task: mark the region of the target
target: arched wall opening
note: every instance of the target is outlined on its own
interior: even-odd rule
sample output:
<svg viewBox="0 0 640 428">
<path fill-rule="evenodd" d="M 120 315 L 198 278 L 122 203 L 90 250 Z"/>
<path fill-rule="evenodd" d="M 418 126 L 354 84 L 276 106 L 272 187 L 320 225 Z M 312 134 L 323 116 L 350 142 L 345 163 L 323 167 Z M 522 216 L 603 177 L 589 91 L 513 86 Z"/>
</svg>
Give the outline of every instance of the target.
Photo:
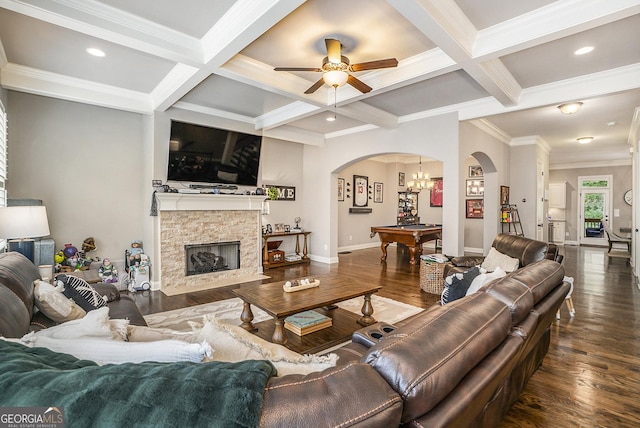
<svg viewBox="0 0 640 428">
<path fill-rule="evenodd" d="M 463 225 L 461 219 L 463 208 L 461 195 L 459 143 L 459 126 L 457 114 L 453 113 L 404 123 L 394 130 L 378 129 L 329 139 L 324 146 L 306 146 L 303 155 L 304 179 L 303 210 L 311 235 L 312 259 L 328 263 L 337 262 L 338 194 L 337 186 L 338 172 L 359 161 L 374 156 L 393 153 L 414 154 L 442 161 L 443 183 L 443 251 L 449 254 L 463 254 Z"/>
</svg>

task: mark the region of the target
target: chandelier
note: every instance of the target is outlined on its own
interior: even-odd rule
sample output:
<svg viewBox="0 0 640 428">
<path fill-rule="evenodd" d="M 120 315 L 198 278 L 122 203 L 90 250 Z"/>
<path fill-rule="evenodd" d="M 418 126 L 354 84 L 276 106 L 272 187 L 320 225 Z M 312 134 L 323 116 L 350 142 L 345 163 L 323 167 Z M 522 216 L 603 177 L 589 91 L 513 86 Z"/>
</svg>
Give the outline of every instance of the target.
<svg viewBox="0 0 640 428">
<path fill-rule="evenodd" d="M 429 179 L 429 174 L 422 171 L 422 166 L 421 157 L 420 155 L 419 164 L 419 171 L 412 174 L 412 179 L 407 182 L 407 186 L 409 191 L 414 192 L 412 191 L 419 192 L 425 188 L 429 188 L 433 186 L 432 182 Z"/>
</svg>

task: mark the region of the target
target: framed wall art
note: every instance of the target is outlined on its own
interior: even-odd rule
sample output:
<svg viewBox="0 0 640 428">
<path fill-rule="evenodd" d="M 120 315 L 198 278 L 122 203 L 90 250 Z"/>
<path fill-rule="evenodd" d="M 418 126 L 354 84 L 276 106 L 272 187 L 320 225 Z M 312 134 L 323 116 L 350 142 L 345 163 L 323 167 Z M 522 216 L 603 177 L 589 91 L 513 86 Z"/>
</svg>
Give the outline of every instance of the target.
<svg viewBox="0 0 640 428">
<path fill-rule="evenodd" d="M 440 177 L 430 179 L 430 184 L 432 184 L 430 191 L 430 207 L 443 207 L 443 179 L 444 178 Z"/>
<path fill-rule="evenodd" d="M 344 194 L 345 196 L 345 182 L 344 178 L 339 178 L 337 179 L 338 189 L 338 201 L 344 201 L 345 199 Z"/>
<path fill-rule="evenodd" d="M 382 203 L 383 201 L 383 183 L 379 182 L 375 182 L 374 185 L 374 200 L 373 198 L 374 203 Z"/>
<path fill-rule="evenodd" d="M 466 218 L 483 219 L 483 199 L 467 199 L 466 202 Z"/>
<path fill-rule="evenodd" d="M 500 186 L 500 204 L 503 205 L 508 205 L 509 203 L 509 192 L 510 188 L 507 186 Z"/>
<path fill-rule="evenodd" d="M 354 175 L 353 178 L 354 187 L 353 204 L 354 207 L 368 207 L 368 176 Z"/>
<path fill-rule="evenodd" d="M 399 172 L 398 179 L 398 186 L 404 187 L 405 185 L 405 173 L 403 172 Z"/>
<path fill-rule="evenodd" d="M 484 196 L 484 180 L 474 179 L 472 180 L 466 180 L 466 196 L 471 197 Z"/>
<path fill-rule="evenodd" d="M 471 178 L 476 177 L 482 177 L 484 176 L 482 167 L 479 165 L 471 165 L 473 166 L 469 166 L 469 172 L 468 176 Z"/>
</svg>

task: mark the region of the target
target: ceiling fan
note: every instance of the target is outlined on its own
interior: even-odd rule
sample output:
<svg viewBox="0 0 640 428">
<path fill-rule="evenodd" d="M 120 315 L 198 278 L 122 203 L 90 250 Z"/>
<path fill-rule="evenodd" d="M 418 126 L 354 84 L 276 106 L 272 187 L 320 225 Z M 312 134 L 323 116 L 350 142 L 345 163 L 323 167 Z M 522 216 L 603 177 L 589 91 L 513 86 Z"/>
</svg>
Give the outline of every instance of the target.
<svg viewBox="0 0 640 428">
<path fill-rule="evenodd" d="M 341 44 L 339 40 L 329 38 L 325 40 L 327 55 L 323 60 L 322 68 L 286 67 L 277 67 L 273 69 L 276 71 L 303 71 L 322 72 L 324 76 L 304 92 L 307 94 L 313 93 L 321 87 L 325 83 L 336 88 L 347 83 L 363 93 L 371 92 L 372 88 L 349 73 L 369 70 L 396 67 L 398 63 L 397 59 L 393 58 L 372 61 L 355 64 L 350 64 L 349 59 L 341 54 Z"/>
</svg>

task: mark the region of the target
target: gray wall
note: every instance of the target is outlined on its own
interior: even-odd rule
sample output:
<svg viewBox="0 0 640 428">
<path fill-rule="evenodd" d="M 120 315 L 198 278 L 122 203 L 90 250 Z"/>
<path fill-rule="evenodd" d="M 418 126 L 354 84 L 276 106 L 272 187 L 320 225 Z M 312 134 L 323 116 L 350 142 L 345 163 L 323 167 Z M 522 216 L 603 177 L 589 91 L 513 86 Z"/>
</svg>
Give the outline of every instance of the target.
<svg viewBox="0 0 640 428">
<path fill-rule="evenodd" d="M 142 239 L 143 220 L 140 207 L 150 208 L 150 199 L 144 198 L 140 186 L 141 169 L 147 160 L 142 155 L 142 115 L 17 92 L 9 90 L 7 106 L 9 122 L 9 146 L 8 189 L 9 197 L 42 199 L 47 207 L 50 229 L 57 248 L 62 248 L 65 243 L 72 243 L 79 248 L 85 238 L 94 236 L 98 250 L 92 256 L 121 259 L 133 240 Z"/>
</svg>

